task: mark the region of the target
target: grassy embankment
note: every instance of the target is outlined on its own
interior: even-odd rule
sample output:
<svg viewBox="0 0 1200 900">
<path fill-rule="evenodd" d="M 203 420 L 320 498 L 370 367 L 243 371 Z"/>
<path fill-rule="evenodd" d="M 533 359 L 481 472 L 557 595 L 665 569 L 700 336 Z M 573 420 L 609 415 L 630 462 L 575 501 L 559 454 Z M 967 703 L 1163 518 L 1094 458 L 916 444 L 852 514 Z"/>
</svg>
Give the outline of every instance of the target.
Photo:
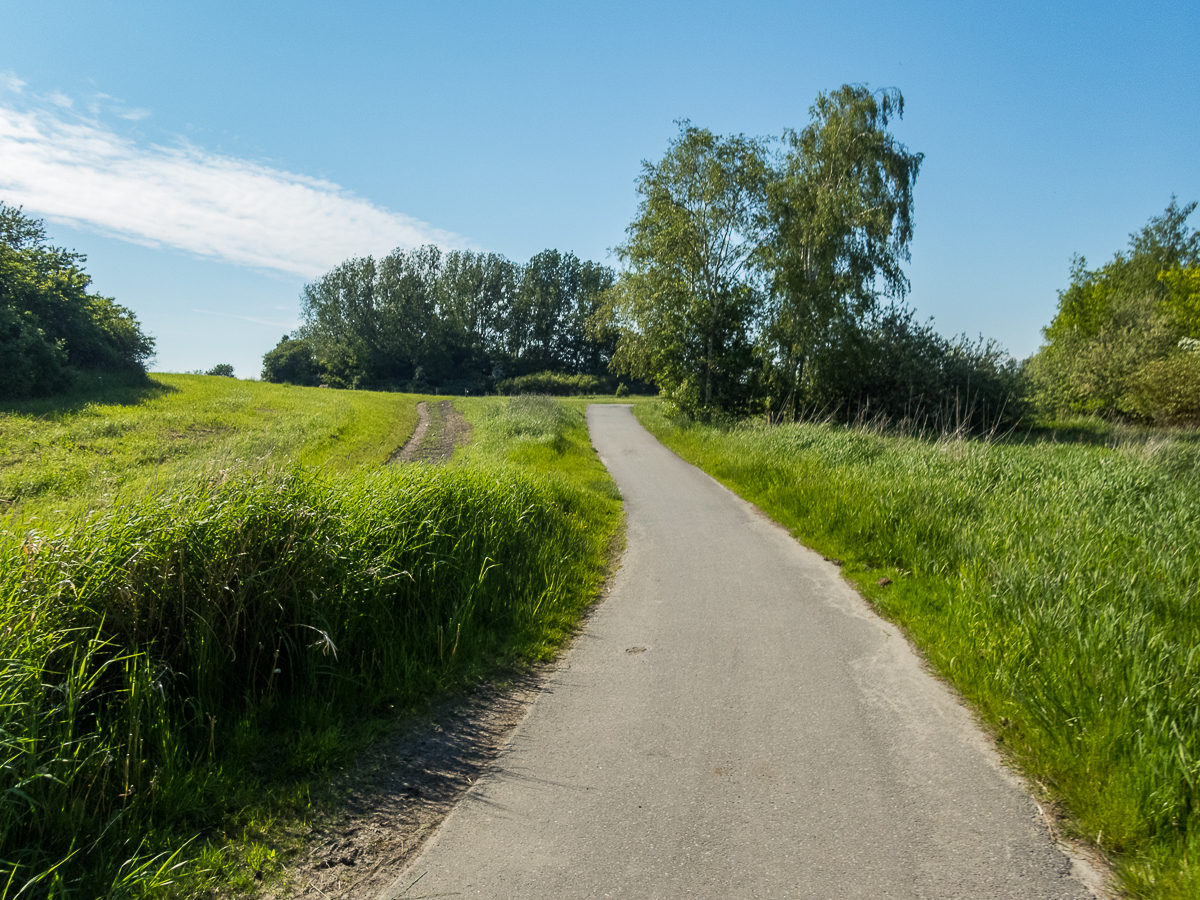
<svg viewBox="0 0 1200 900">
<path fill-rule="evenodd" d="M 1100 442 L 1058 443 L 1051 439 L 999 442 L 904 438 L 830 425 L 746 426 L 719 429 L 669 420 L 658 404 L 637 404 L 638 418 L 665 444 L 764 510 L 810 547 L 844 561 L 844 572 L 885 615 L 903 626 L 935 667 L 969 698 L 1010 755 L 1061 802 L 1069 816 L 1065 825 L 1109 853 L 1130 896 L 1179 899 L 1200 897 L 1200 440 L 1196 434 L 1155 435 L 1107 430 Z"/>
<path fill-rule="evenodd" d="M 0 855 L 2 896 L 183 896 L 219 886 L 245 892 L 274 865 L 273 819 L 305 815 L 310 779 L 338 765 L 405 712 L 501 667 L 552 653 L 593 598 L 619 517 L 619 502 L 588 442 L 581 414 L 546 401 L 470 401 L 479 445 L 462 465 L 375 467 L 402 441 L 415 418 L 415 397 L 335 392 L 176 376 L 161 390 L 108 407 L 82 405 L 41 422 L 11 408 L 2 426 L 64 475 L 23 492 L 0 545 Z M 5 468 L 38 470 L 17 452 Z M 291 463 L 294 458 L 325 464 L 322 470 Z"/>
</svg>

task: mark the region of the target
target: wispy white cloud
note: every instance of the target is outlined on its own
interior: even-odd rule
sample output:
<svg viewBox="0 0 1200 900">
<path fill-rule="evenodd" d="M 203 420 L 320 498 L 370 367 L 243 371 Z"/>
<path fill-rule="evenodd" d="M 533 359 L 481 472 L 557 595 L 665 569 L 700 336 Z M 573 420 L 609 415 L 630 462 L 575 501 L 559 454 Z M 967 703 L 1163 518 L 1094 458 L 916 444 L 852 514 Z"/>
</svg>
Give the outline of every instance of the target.
<svg viewBox="0 0 1200 900">
<path fill-rule="evenodd" d="M 69 108 L 73 106 L 73 99 L 59 91 L 54 91 L 46 98 L 54 105 L 61 108 Z"/>
<path fill-rule="evenodd" d="M 108 94 L 102 93 L 94 93 L 86 104 L 87 111 L 95 120 L 107 114 L 131 121 L 139 121 L 150 116 L 151 111 L 146 109 L 131 109 L 122 101 Z"/>
<path fill-rule="evenodd" d="M 299 326 L 299 320 L 295 319 L 287 321 L 282 321 L 275 319 L 265 319 L 257 317 L 226 313 L 202 309 L 193 309 L 192 312 L 224 318 L 234 319 L 285 330 L 291 330 Z"/>
<path fill-rule="evenodd" d="M 15 73 L 8 71 L 4 71 L 0 73 L 0 90 L 5 90 L 20 94 L 27 83 L 16 77 Z"/>
<path fill-rule="evenodd" d="M 433 243 L 446 247 L 465 246 L 458 236 L 402 214 L 390 212 L 329 182 L 187 145 L 179 147 L 141 146 L 95 119 L 50 106 L 18 107 L 0 97 L 0 200 L 54 220 L 100 231 L 145 245 L 168 246 L 238 264 L 315 277 L 346 258 Z M 142 118 L 144 110 L 131 110 L 124 118 Z"/>
</svg>

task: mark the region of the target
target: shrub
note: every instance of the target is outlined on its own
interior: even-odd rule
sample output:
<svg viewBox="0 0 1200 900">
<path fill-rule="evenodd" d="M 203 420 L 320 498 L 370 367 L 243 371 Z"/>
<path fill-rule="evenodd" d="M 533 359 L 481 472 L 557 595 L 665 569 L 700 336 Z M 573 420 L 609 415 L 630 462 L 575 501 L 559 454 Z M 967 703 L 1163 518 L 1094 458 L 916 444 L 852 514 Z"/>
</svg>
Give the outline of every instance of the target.
<svg viewBox="0 0 1200 900">
<path fill-rule="evenodd" d="M 500 394 L 543 394 L 561 396 L 607 393 L 610 388 L 608 379 L 597 376 L 584 374 L 570 375 L 557 372 L 545 371 L 539 373 L 519 376 L 502 380 L 496 383 L 496 391 Z"/>
<path fill-rule="evenodd" d="M 1169 206 L 1140 231 L 1130 235 L 1129 248 L 1098 269 L 1089 270 L 1083 257 L 1073 259 L 1070 286 L 1059 293 L 1059 311 L 1043 332 L 1047 341 L 1028 365 L 1034 404 L 1041 413 L 1055 417 L 1090 412 L 1110 418 L 1125 416 L 1166 421 L 1176 415 L 1168 410 L 1151 410 L 1146 404 L 1165 390 L 1168 369 L 1181 374 L 1180 364 L 1164 362 L 1182 337 L 1200 336 L 1200 268 L 1200 230 L 1189 230 L 1186 222 L 1198 204 L 1178 205 L 1173 197 Z M 1149 373 L 1142 370 L 1154 359 L 1165 363 Z"/>
<path fill-rule="evenodd" d="M 1080 328 L 1061 331 L 1028 364 L 1032 400 L 1037 409 L 1043 413 L 1057 416 L 1084 413 L 1113 417 L 1127 411 L 1128 402 L 1123 399 L 1130 390 L 1135 375 L 1149 360 L 1163 358 L 1177 345 L 1178 336 L 1171 320 L 1160 310 L 1157 298 L 1145 293 L 1131 297 L 1118 295 L 1110 300 L 1107 321 L 1090 334 Z"/>
<path fill-rule="evenodd" d="M 950 341 L 937 333 L 930 323 L 919 323 L 910 309 L 893 306 L 878 312 L 863 323 L 847 322 L 812 361 L 808 378 L 806 401 L 813 407 L 836 413 L 841 419 L 852 420 L 869 417 L 928 422 L 936 427 L 979 429 L 1012 426 L 1023 412 L 1023 384 L 1017 363 L 994 341 L 972 341 L 964 336 Z"/>
<path fill-rule="evenodd" d="M 1168 313 L 1176 320 L 1184 334 L 1192 339 L 1200 339 L 1200 266 L 1192 266 L 1188 268 L 1176 268 L 1158 273 L 1158 280 L 1167 286 L 1169 294 L 1163 305 Z"/>
<path fill-rule="evenodd" d="M 58 344 L 48 339 L 31 313 L 19 311 L 10 307 L 0 306 L 0 358 L 5 362 L 0 368 L 0 397 L 16 400 L 59 392 L 69 381 L 66 365 L 66 354 Z"/>
<path fill-rule="evenodd" d="M 305 386 L 318 386 L 322 381 L 323 369 L 318 362 L 308 341 L 291 339 L 285 334 L 275 348 L 265 354 L 263 358 L 262 380 L 275 383 L 286 383 Z"/>
<path fill-rule="evenodd" d="M 153 339 L 144 334 L 132 312 L 109 298 L 87 292 L 92 280 L 82 269 L 83 255 L 48 245 L 43 223 L 0 201 L 0 344 L 6 369 L 21 369 L 0 377 L 0 396 L 11 399 L 56 393 L 70 388 L 72 371 L 122 371 L 142 374 L 153 353 Z"/>
<path fill-rule="evenodd" d="M 1132 416 L 1161 425 L 1200 425 L 1200 353 L 1181 349 L 1167 357 L 1151 361 L 1138 370 L 1130 380 L 1129 389 L 1121 399 L 1121 409 Z"/>
</svg>

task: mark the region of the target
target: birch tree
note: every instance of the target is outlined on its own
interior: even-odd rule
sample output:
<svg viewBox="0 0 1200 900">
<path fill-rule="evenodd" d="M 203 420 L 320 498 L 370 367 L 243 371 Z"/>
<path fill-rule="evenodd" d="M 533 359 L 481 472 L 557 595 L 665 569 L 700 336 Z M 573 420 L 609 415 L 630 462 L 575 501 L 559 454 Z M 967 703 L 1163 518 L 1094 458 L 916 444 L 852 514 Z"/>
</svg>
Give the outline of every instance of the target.
<svg viewBox="0 0 1200 900">
<path fill-rule="evenodd" d="M 877 306 L 880 296 L 901 302 L 910 286 L 901 265 L 908 260 L 913 230 L 913 190 L 924 154 L 909 152 L 887 129 L 890 119 L 903 116 L 903 96 L 896 88 L 873 91 L 863 85 L 844 85 L 835 91 L 820 94 L 810 109 L 811 123 L 800 132 L 790 130 L 784 133 L 784 151 L 766 190 L 771 239 L 764 244 L 761 262 L 771 281 L 771 310 L 763 333 L 773 358 L 778 403 L 786 411 L 803 397 L 805 385 L 822 376 L 814 368 L 827 344 L 856 327 Z"/>
<path fill-rule="evenodd" d="M 729 408 L 744 400 L 753 366 L 753 324 L 761 297 L 751 263 L 761 239 L 766 168 L 762 143 L 741 135 L 724 138 L 684 121 L 662 160 L 644 163 L 637 190 L 641 197 L 637 217 L 627 230 L 627 240 L 615 250 L 626 267 L 609 296 L 603 323 L 622 332 L 611 366 L 614 371 L 653 381 L 686 410 Z"/>
</svg>

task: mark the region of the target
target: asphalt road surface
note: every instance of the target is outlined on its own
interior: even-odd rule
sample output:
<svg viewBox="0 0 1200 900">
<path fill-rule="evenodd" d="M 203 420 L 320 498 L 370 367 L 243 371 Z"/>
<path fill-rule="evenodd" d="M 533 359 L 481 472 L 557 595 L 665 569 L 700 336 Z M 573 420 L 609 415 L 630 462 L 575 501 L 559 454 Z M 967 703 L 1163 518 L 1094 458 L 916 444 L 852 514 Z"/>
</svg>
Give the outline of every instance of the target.
<svg viewBox="0 0 1200 900">
<path fill-rule="evenodd" d="M 479 781 L 382 899 L 449 896 L 551 900 L 566 898 L 873 898 L 1091 898 L 1048 835 L 1034 803 L 1006 772 L 958 702 L 925 671 L 896 629 L 877 618 L 831 565 L 697 469 L 681 461 L 643 430 L 626 406 L 595 406 L 588 413 L 593 442 L 618 484 L 627 505 L 627 551 L 610 593 L 491 772 Z"/>
</svg>

